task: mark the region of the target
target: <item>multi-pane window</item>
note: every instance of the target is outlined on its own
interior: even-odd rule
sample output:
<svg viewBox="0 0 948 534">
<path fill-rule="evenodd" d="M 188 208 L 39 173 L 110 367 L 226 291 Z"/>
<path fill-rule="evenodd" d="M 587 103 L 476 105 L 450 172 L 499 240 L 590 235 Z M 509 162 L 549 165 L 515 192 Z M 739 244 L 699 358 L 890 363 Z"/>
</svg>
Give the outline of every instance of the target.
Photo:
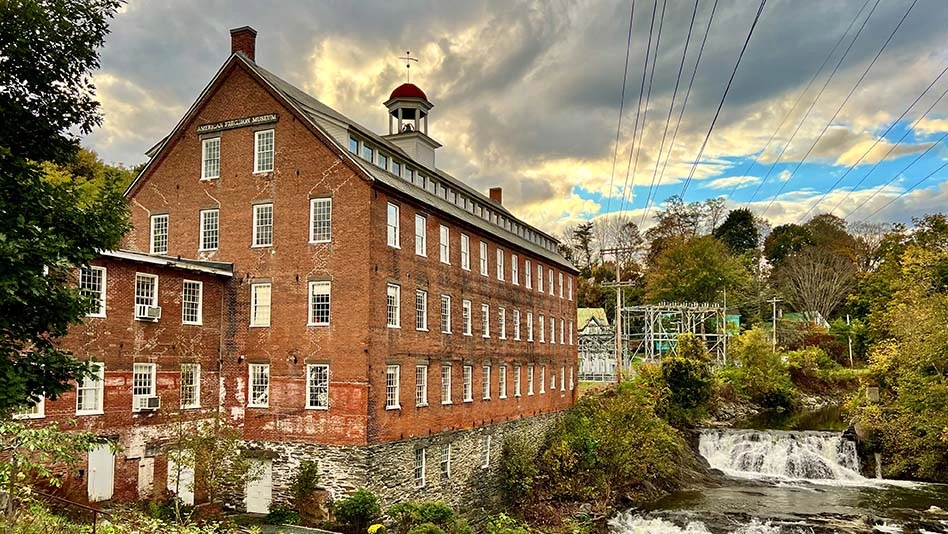
<svg viewBox="0 0 948 534">
<path fill-rule="evenodd" d="M 551 370 L 551 374 L 550 389 L 551 392 L 555 392 L 556 388 L 556 371 L 554 366 Z"/>
<path fill-rule="evenodd" d="M 386 409 L 400 409 L 400 403 L 399 399 L 400 395 L 400 365 L 388 365 L 386 368 Z"/>
<path fill-rule="evenodd" d="M 416 487 L 421 488 L 425 487 L 426 483 L 426 448 L 415 449 L 414 472 L 415 482 Z"/>
<path fill-rule="evenodd" d="M 491 446 L 491 440 L 492 436 L 488 435 L 481 438 L 481 467 L 485 468 L 489 467 L 490 462 Z"/>
<path fill-rule="evenodd" d="M 332 227 L 331 223 L 332 203 L 332 198 L 316 198 L 310 200 L 310 242 L 317 243 L 331 242 L 331 231 Z"/>
<path fill-rule="evenodd" d="M 556 331 L 556 321 L 555 317 L 549 316 L 550 334 L 550 338 L 549 340 L 552 345 L 556 343 L 555 335 Z"/>
<path fill-rule="evenodd" d="M 440 470 L 442 478 L 449 478 L 451 473 L 451 467 L 452 445 L 450 443 L 442 445 L 440 453 Z"/>
<path fill-rule="evenodd" d="M 565 338 L 565 320 L 561 318 L 560 317 L 559 325 L 560 323 L 559 341 L 561 345 L 565 344 L 566 343 Z"/>
<path fill-rule="evenodd" d="M 331 292 L 331 281 L 310 281 L 308 285 L 309 287 L 309 310 L 308 325 L 313 326 L 325 326 L 330 324 Z"/>
<path fill-rule="evenodd" d="M 461 234 L 460 239 L 460 251 L 461 265 L 462 269 L 470 271 L 470 240 L 469 236 L 465 234 Z"/>
<path fill-rule="evenodd" d="M 421 256 L 427 256 L 426 224 L 427 220 L 425 216 L 416 213 L 415 218 L 415 254 Z"/>
<path fill-rule="evenodd" d="M 364 143 L 363 142 L 362 147 L 361 157 L 366 160 L 370 162 L 374 162 L 374 149 L 370 146 L 369 146 Z"/>
<path fill-rule="evenodd" d="M 468 336 L 472 336 L 472 320 L 471 315 L 472 311 L 471 306 L 471 302 L 468 300 L 462 300 L 462 324 L 463 334 Z"/>
<path fill-rule="evenodd" d="M 539 340 L 540 344 L 545 342 L 545 317 L 541 313 L 538 317 Z"/>
<path fill-rule="evenodd" d="M 215 138 L 205 139 L 202 142 L 202 170 L 201 175 L 202 179 L 215 179 L 220 177 L 220 136 Z"/>
<path fill-rule="evenodd" d="M 558 272 L 557 274 L 558 278 L 558 287 L 559 297 L 563 299 L 564 293 L 564 276 L 562 272 Z"/>
<path fill-rule="evenodd" d="M 505 271 L 505 253 L 503 249 L 498 248 L 496 251 L 496 276 L 498 281 L 504 281 Z"/>
<path fill-rule="evenodd" d="M 359 143 L 357 139 L 353 137 L 349 137 L 349 151 L 355 154 L 359 153 L 358 152 L 359 147 Z"/>
<path fill-rule="evenodd" d="M 448 227 L 444 225 L 441 225 L 439 234 L 440 238 L 439 243 L 440 261 L 446 264 L 450 264 L 450 249 L 449 244 L 450 232 Z"/>
<path fill-rule="evenodd" d="M 532 271 L 531 260 L 527 259 L 526 258 L 524 266 L 524 271 L 525 287 L 528 289 L 532 289 Z"/>
<path fill-rule="evenodd" d="M 250 394 L 248 405 L 250 407 L 269 407 L 270 375 L 270 368 L 269 364 L 250 364 L 248 369 L 250 386 L 249 390 Z"/>
<path fill-rule="evenodd" d="M 540 385 L 539 393 L 544 395 L 545 391 L 546 373 L 546 365 L 540 365 L 539 387 Z"/>
<path fill-rule="evenodd" d="M 103 413 L 104 393 L 104 365 L 100 364 L 94 364 L 90 366 L 90 375 L 77 382 L 77 392 L 76 415 L 82 415 L 99 414 Z"/>
<path fill-rule="evenodd" d="M 507 365 L 500 365 L 499 367 L 498 382 L 499 398 L 503 399 L 507 398 Z"/>
<path fill-rule="evenodd" d="M 482 337 L 486 338 L 490 338 L 490 331 L 489 322 L 490 310 L 488 304 L 482 304 L 482 312 L 481 316 L 482 322 Z"/>
<path fill-rule="evenodd" d="M 488 365 L 484 365 L 482 368 L 482 397 L 485 401 L 490 399 L 491 372 L 491 367 Z"/>
<path fill-rule="evenodd" d="M 255 132 L 254 172 L 258 173 L 274 171 L 274 130 L 271 129 Z"/>
<path fill-rule="evenodd" d="M 200 210 L 200 250 L 205 251 L 218 249 L 219 245 L 219 209 Z"/>
<path fill-rule="evenodd" d="M 428 294 L 427 291 L 416 289 L 415 314 L 415 324 L 416 330 L 427 331 L 428 327 L 427 298 Z"/>
<path fill-rule="evenodd" d="M 253 220 L 254 222 L 252 236 L 252 243 L 254 247 L 264 247 L 273 245 L 273 218 L 274 214 L 273 209 L 273 204 L 268 203 L 266 204 L 253 205 Z"/>
<path fill-rule="evenodd" d="M 537 288 L 538 292 L 543 293 L 544 289 L 543 270 L 542 265 L 538 264 L 537 267 Z"/>
<path fill-rule="evenodd" d="M 156 369 L 157 365 L 153 363 L 135 363 L 133 366 L 132 389 L 133 401 L 133 411 L 138 411 L 147 406 L 148 398 L 155 396 L 156 386 Z"/>
<path fill-rule="evenodd" d="M 521 397 L 521 368 L 520 364 L 515 364 L 514 369 L 514 393 L 515 397 Z"/>
<path fill-rule="evenodd" d="M 567 278 L 568 293 L 568 300 L 572 301 L 573 295 L 573 279 L 571 276 Z"/>
<path fill-rule="evenodd" d="M 329 409 L 329 364 L 307 364 L 307 394 L 306 407 L 312 409 Z"/>
<path fill-rule="evenodd" d="M 387 155 L 380 153 L 379 152 L 378 159 L 378 166 L 382 168 L 387 170 L 388 169 L 388 165 L 389 159 Z"/>
<path fill-rule="evenodd" d="M 39 419 L 45 417 L 45 398 L 41 396 L 38 401 L 20 407 L 12 414 L 12 418 L 16 420 L 21 419 Z"/>
<path fill-rule="evenodd" d="M 200 408 L 200 364 L 190 363 L 181 364 L 180 373 L 180 389 L 179 393 L 180 399 L 180 405 L 181 409 Z"/>
<path fill-rule="evenodd" d="M 135 298 L 135 318 L 148 318 L 148 307 L 152 307 L 157 306 L 157 298 L 158 276 L 149 274 L 136 273 Z"/>
<path fill-rule="evenodd" d="M 573 391 L 575 386 L 574 377 L 574 371 L 572 366 L 570 366 L 569 371 L 569 391 Z"/>
<path fill-rule="evenodd" d="M 391 328 L 400 328 L 400 286 L 393 284 L 387 284 L 387 326 Z"/>
<path fill-rule="evenodd" d="M 560 369 L 560 389 L 561 391 L 565 391 L 566 387 L 565 382 L 565 366 L 561 366 Z"/>
<path fill-rule="evenodd" d="M 395 176 L 401 177 L 401 164 L 397 161 L 393 159 L 392 162 L 391 166 L 391 170 L 392 174 L 397 175 Z"/>
<path fill-rule="evenodd" d="M 527 342 L 534 342 L 533 321 L 533 312 L 527 312 Z"/>
<path fill-rule="evenodd" d="M 480 274 L 488 277 L 488 246 L 486 242 L 480 240 Z"/>
<path fill-rule="evenodd" d="M 451 365 L 446 364 L 442 364 L 441 369 L 441 404 L 452 404 L 452 369 Z"/>
<path fill-rule="evenodd" d="M 182 324 L 198 325 L 202 325 L 202 303 L 203 283 L 199 281 L 184 280 L 182 288 Z"/>
<path fill-rule="evenodd" d="M 270 326 L 271 297 L 271 284 L 267 283 L 251 284 L 251 319 L 250 326 L 257 327 L 266 327 Z"/>
<path fill-rule="evenodd" d="M 521 340 L 520 315 L 520 310 L 513 310 L 513 322 L 514 336 L 514 340 L 518 341 Z"/>
<path fill-rule="evenodd" d="M 506 339 L 506 310 L 504 307 L 500 307 L 498 311 L 498 334 L 500 339 Z"/>
<path fill-rule="evenodd" d="M 106 268 L 94 266 L 85 266 L 80 268 L 79 279 L 79 290 L 82 295 L 93 300 L 93 309 L 87 316 L 94 317 L 106 317 Z"/>
<path fill-rule="evenodd" d="M 462 377 L 463 381 L 463 398 L 464 402 L 469 402 L 473 401 L 472 376 L 472 366 L 466 364 L 463 368 L 463 373 Z"/>
<path fill-rule="evenodd" d="M 519 257 L 515 254 L 511 254 L 511 280 L 514 285 L 519 285 Z"/>
<path fill-rule="evenodd" d="M 150 222 L 151 226 L 150 251 L 153 254 L 167 254 L 168 250 L 169 214 L 151 215 Z"/>
<path fill-rule="evenodd" d="M 528 388 L 527 395 L 534 395 L 534 374 L 535 368 L 533 364 L 529 364 L 527 368 L 527 390 Z"/>
<path fill-rule="evenodd" d="M 548 290 L 550 295 L 553 296 L 555 291 L 554 286 L 554 272 L 552 268 L 548 268 L 547 272 L 548 274 Z"/>
<path fill-rule="evenodd" d="M 427 383 L 428 365 L 416 365 L 415 396 L 416 406 L 422 407 L 424 406 L 428 406 L 428 385 Z"/>
<path fill-rule="evenodd" d="M 396 248 L 400 248 L 399 233 L 399 206 L 392 203 L 388 203 L 387 208 L 387 245 Z"/>
<path fill-rule="evenodd" d="M 572 320 L 570 320 L 568 325 L 569 339 L 569 345 L 573 345 L 574 324 Z"/>
<path fill-rule="evenodd" d="M 441 333 L 451 334 L 451 297 L 448 295 L 441 295 Z"/>
</svg>

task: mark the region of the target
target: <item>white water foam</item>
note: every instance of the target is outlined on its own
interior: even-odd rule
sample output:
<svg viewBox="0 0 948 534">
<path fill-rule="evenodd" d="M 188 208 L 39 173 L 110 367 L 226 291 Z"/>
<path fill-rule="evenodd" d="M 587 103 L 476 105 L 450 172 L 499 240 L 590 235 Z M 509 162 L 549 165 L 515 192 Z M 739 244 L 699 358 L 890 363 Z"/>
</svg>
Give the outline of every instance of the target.
<svg viewBox="0 0 948 534">
<path fill-rule="evenodd" d="M 616 534 L 712 534 L 705 524 L 699 521 L 691 521 L 683 527 L 661 518 L 649 518 L 631 513 L 623 513 L 609 521 L 610 531 Z M 779 527 L 753 519 L 750 524 L 739 526 L 730 533 L 734 534 L 776 534 L 782 531 Z"/>
</svg>

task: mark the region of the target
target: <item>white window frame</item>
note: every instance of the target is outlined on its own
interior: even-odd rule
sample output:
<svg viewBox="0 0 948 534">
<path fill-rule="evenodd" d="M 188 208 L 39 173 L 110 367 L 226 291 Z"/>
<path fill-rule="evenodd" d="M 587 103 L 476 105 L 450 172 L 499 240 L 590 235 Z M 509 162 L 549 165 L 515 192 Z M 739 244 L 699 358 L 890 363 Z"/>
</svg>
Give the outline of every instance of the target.
<svg viewBox="0 0 948 534">
<path fill-rule="evenodd" d="M 525 259 L 524 271 L 525 275 L 525 285 L 526 289 L 532 289 L 532 267 L 531 260 Z"/>
<path fill-rule="evenodd" d="M 415 214 L 415 254 L 423 257 L 427 257 L 427 236 L 426 238 L 427 217 L 421 214 Z"/>
<path fill-rule="evenodd" d="M 253 408 L 268 408 L 270 397 L 270 364 L 252 363 L 248 365 L 248 401 L 247 406 Z M 263 392 L 263 402 L 258 401 L 259 397 L 256 393 L 257 388 Z M 258 379 L 265 380 L 265 383 L 258 383 Z"/>
<path fill-rule="evenodd" d="M 204 209 L 199 211 L 199 251 L 209 251 L 218 250 L 220 242 L 220 219 L 219 208 L 212 208 L 210 209 Z M 214 237 L 214 246 L 209 246 L 211 230 L 208 226 L 211 213 L 215 216 L 215 225 L 213 229 Z"/>
<path fill-rule="evenodd" d="M 182 282 L 181 305 L 182 315 L 182 324 L 187 325 L 203 325 L 203 282 L 184 279 Z M 188 290 L 189 286 L 193 288 L 196 286 L 197 292 L 197 302 L 195 303 L 186 300 L 189 294 Z M 195 311 L 196 319 L 187 319 L 188 304 L 196 304 L 196 309 Z"/>
<path fill-rule="evenodd" d="M 308 286 L 308 316 L 307 326 L 329 326 L 331 322 L 332 299 L 331 294 L 332 292 L 331 281 L 309 281 Z M 316 303 L 314 299 L 317 295 L 326 297 L 326 315 L 325 320 L 318 320 L 315 316 L 317 308 Z"/>
<path fill-rule="evenodd" d="M 540 385 L 539 394 L 546 394 L 546 389 L 545 385 L 546 379 L 546 365 L 544 364 L 540 366 L 539 387 Z"/>
<path fill-rule="evenodd" d="M 221 140 L 220 136 L 207 138 L 202 140 L 201 180 L 210 180 L 220 178 L 221 146 Z M 216 173 L 210 175 L 208 162 L 215 161 L 215 158 L 209 158 L 209 149 L 210 145 L 216 145 Z"/>
<path fill-rule="evenodd" d="M 400 286 L 397 284 L 387 283 L 386 300 L 386 310 L 387 328 L 400 328 Z"/>
<path fill-rule="evenodd" d="M 274 221 L 275 216 L 274 213 L 273 203 L 261 203 L 252 206 L 252 241 L 251 248 L 264 248 L 273 246 L 275 234 Z M 260 220 L 260 212 L 268 208 L 270 215 L 269 225 L 262 224 Z M 269 242 L 262 241 L 264 236 L 262 230 L 269 226 Z"/>
<path fill-rule="evenodd" d="M 91 415 L 99 415 L 104 414 L 104 379 L 105 365 L 100 362 L 91 362 L 92 369 L 91 374 L 97 378 L 85 377 L 76 383 L 76 410 L 75 414 L 78 416 Z M 86 396 L 80 392 L 86 392 L 90 391 L 94 392 L 95 404 L 92 408 L 82 408 L 81 397 Z"/>
<path fill-rule="evenodd" d="M 566 386 L 565 382 L 566 378 L 565 374 L 565 365 L 561 365 L 560 370 L 560 391 L 562 392 L 566 390 Z"/>
<path fill-rule="evenodd" d="M 574 367 L 570 365 L 569 370 L 569 391 L 573 391 L 575 387 L 574 374 Z"/>
<path fill-rule="evenodd" d="M 79 291 L 89 296 L 95 293 L 94 298 L 98 301 L 99 305 L 97 310 L 87 314 L 87 317 L 105 318 L 107 311 L 106 301 L 107 293 L 107 271 L 106 267 L 96 266 L 85 266 L 80 267 L 79 278 Z M 90 287 L 83 287 L 85 281 L 91 281 L 92 273 L 99 273 L 94 276 L 98 278 L 99 285 L 99 289 L 95 289 Z M 90 274 L 83 274 L 87 272 Z"/>
<path fill-rule="evenodd" d="M 488 246 L 486 242 L 480 241 L 479 249 L 480 255 L 479 259 L 480 263 L 480 274 L 483 276 L 489 276 L 488 253 Z"/>
<path fill-rule="evenodd" d="M 568 300 L 571 301 L 573 300 L 573 277 L 568 275 L 567 279 L 568 291 Z"/>
<path fill-rule="evenodd" d="M 416 289 L 415 312 L 415 329 L 418 331 L 422 331 L 426 332 L 429 330 L 428 325 L 428 291 L 421 289 Z"/>
<path fill-rule="evenodd" d="M 496 277 L 498 281 L 505 281 L 505 254 L 504 250 L 498 247 L 495 254 L 496 258 Z"/>
<path fill-rule="evenodd" d="M 482 365 L 482 400 L 490 400 L 491 388 L 491 369 L 492 369 L 490 365 Z"/>
<path fill-rule="evenodd" d="M 555 393 L 556 389 L 556 371 L 555 366 L 551 366 L 551 370 L 550 389 L 551 393 Z"/>
<path fill-rule="evenodd" d="M 442 444 L 440 456 L 440 471 L 443 478 L 450 478 L 451 474 L 451 466 L 452 446 L 451 442 L 443 445 Z"/>
<path fill-rule="evenodd" d="M 538 263 L 536 267 L 537 267 L 537 291 L 540 293 L 544 293 L 544 288 L 543 269 L 542 265 Z"/>
<path fill-rule="evenodd" d="M 527 312 L 527 341 L 532 343 L 534 341 L 533 312 Z"/>
<path fill-rule="evenodd" d="M 156 396 L 157 388 L 157 364 L 153 363 L 134 363 L 132 371 L 132 412 L 138 412 L 142 411 L 142 403 L 140 399 Z M 149 392 L 136 394 L 135 390 L 137 386 L 135 382 L 137 375 L 141 375 L 147 373 L 149 378 L 150 384 Z"/>
<path fill-rule="evenodd" d="M 462 269 L 466 271 L 470 271 L 470 237 L 466 234 L 462 233 L 460 237 L 460 251 L 461 265 Z"/>
<path fill-rule="evenodd" d="M 549 341 L 551 345 L 556 343 L 556 318 L 551 315 L 550 314 L 549 319 L 550 332 Z"/>
<path fill-rule="evenodd" d="M 39 399 L 36 403 L 18 408 L 19 411 L 12 413 L 12 419 L 19 420 L 40 419 L 45 418 L 45 397 L 41 395 Z"/>
<path fill-rule="evenodd" d="M 538 317 L 539 339 L 539 343 L 545 343 L 545 317 L 543 314 L 539 314 Z"/>
<path fill-rule="evenodd" d="M 482 338 L 490 338 L 490 320 L 489 322 L 490 314 L 490 309 L 489 304 L 483 303 L 481 307 L 482 331 Z"/>
<path fill-rule="evenodd" d="M 400 366 L 396 364 L 391 364 L 386 366 L 386 387 L 385 391 L 386 397 L 386 410 L 400 410 Z"/>
<path fill-rule="evenodd" d="M 315 410 L 328 410 L 330 405 L 329 397 L 330 391 L 330 368 L 329 364 L 321 363 L 319 364 L 307 364 L 306 369 L 306 409 Z M 322 382 L 322 378 L 315 375 L 319 371 L 324 371 L 324 385 L 316 382 L 317 377 Z M 320 400 L 324 398 L 324 403 Z"/>
<path fill-rule="evenodd" d="M 273 172 L 275 168 L 275 129 L 271 129 L 259 130 L 254 132 L 254 174 Z M 270 147 L 270 164 L 269 168 L 265 168 L 261 165 L 264 163 L 261 159 L 262 139 L 268 134 L 270 134 L 272 143 Z"/>
<path fill-rule="evenodd" d="M 441 368 L 441 405 L 448 405 L 452 404 L 452 366 L 449 364 L 442 363 Z"/>
<path fill-rule="evenodd" d="M 517 254 L 511 254 L 511 281 L 513 285 L 519 285 L 519 258 Z"/>
<path fill-rule="evenodd" d="M 518 363 L 514 365 L 514 396 L 517 398 L 521 397 L 522 390 L 521 371 L 521 365 Z"/>
<path fill-rule="evenodd" d="M 416 448 L 414 451 L 414 468 L 415 488 L 422 488 L 426 487 L 426 448 Z"/>
<path fill-rule="evenodd" d="M 472 365 L 464 365 L 462 369 L 462 386 L 463 402 L 473 402 L 472 368 Z"/>
<path fill-rule="evenodd" d="M 450 295 L 441 295 L 441 333 L 446 334 L 452 334 L 451 308 L 452 300 Z"/>
<path fill-rule="evenodd" d="M 521 341 L 521 326 L 520 319 L 521 319 L 519 310 L 513 310 L 514 334 L 514 341 Z"/>
<path fill-rule="evenodd" d="M 555 295 L 554 276 L 554 271 L 552 267 L 547 269 L 548 275 L 548 291 L 551 297 Z"/>
<path fill-rule="evenodd" d="M 573 321 L 571 319 L 568 324 L 569 324 L 568 330 L 569 334 L 569 345 L 571 346 L 573 345 L 574 325 Z"/>
<path fill-rule="evenodd" d="M 309 243 L 327 243 L 331 242 L 332 234 L 332 198 L 325 197 L 321 198 L 312 198 L 310 201 L 310 230 Z M 321 219 L 317 220 L 317 213 L 322 212 L 329 213 L 325 221 Z M 329 209 L 319 209 L 325 206 Z"/>
<path fill-rule="evenodd" d="M 135 308 L 134 313 L 135 320 L 144 320 L 137 312 L 138 305 L 145 305 L 154 307 L 158 305 L 158 294 L 159 276 L 153 274 L 136 272 L 135 285 L 134 304 Z M 138 293 L 140 279 L 149 279 L 153 280 L 151 296 Z M 151 302 L 143 302 L 148 299 Z"/>
<path fill-rule="evenodd" d="M 564 298 L 564 276 L 563 272 L 558 272 L 557 275 L 559 294 L 559 298 Z"/>
<path fill-rule="evenodd" d="M 249 327 L 270 327 L 272 316 L 272 284 L 268 282 L 264 283 L 254 283 L 250 285 L 251 295 L 250 320 Z M 267 303 L 258 302 L 259 299 L 258 290 L 262 290 L 263 288 L 267 288 Z M 266 309 L 266 321 L 258 320 L 258 307 Z"/>
<path fill-rule="evenodd" d="M 440 225 L 439 232 L 439 258 L 441 263 L 450 265 L 450 230 L 448 226 L 444 225 Z"/>
<path fill-rule="evenodd" d="M 416 372 L 415 379 L 416 383 L 415 388 L 415 397 L 416 407 L 426 407 L 429 405 L 428 400 L 428 365 L 418 364 L 416 367 Z"/>
<path fill-rule="evenodd" d="M 400 249 L 400 206 L 391 202 L 387 202 L 387 222 L 386 226 L 387 230 L 387 237 L 386 241 L 388 246 L 393 248 Z"/>
<path fill-rule="evenodd" d="M 471 301 L 466 299 L 462 301 L 462 331 L 463 335 L 468 336 L 472 336 L 472 306 Z"/>
<path fill-rule="evenodd" d="M 498 337 L 503 340 L 507 339 L 506 330 L 506 308 L 502 306 L 498 308 Z"/>
<path fill-rule="evenodd" d="M 182 363 L 180 367 L 179 374 L 180 381 L 179 388 L 180 409 L 195 409 L 201 407 L 201 401 L 200 397 L 201 389 L 201 367 L 199 363 Z M 187 387 L 193 388 L 193 393 L 192 402 L 186 405 L 184 401 L 185 397 L 184 393 L 186 385 L 185 381 L 186 371 L 193 372 L 193 383 L 187 385 Z"/>
<path fill-rule="evenodd" d="M 498 378 L 498 397 L 501 399 L 507 399 L 507 365 L 502 363 L 499 367 Z"/>
<path fill-rule="evenodd" d="M 162 214 L 151 215 L 150 220 L 150 244 L 149 249 L 151 254 L 155 254 L 164 255 L 168 254 L 170 237 L 170 218 L 168 213 Z M 163 221 L 163 234 L 160 234 L 163 239 L 163 243 L 159 242 L 158 233 L 160 221 Z M 163 244 L 163 249 L 159 249 L 160 244 Z"/>
<path fill-rule="evenodd" d="M 527 377 L 528 387 L 527 396 L 533 396 L 534 394 L 535 364 L 528 364 L 527 369 Z"/>
<path fill-rule="evenodd" d="M 483 469 L 489 468 L 490 464 L 491 450 L 491 435 L 487 435 L 482 437 L 481 444 L 481 452 L 480 467 Z"/>
<path fill-rule="evenodd" d="M 561 317 L 559 321 L 560 327 L 559 338 L 559 342 L 562 346 L 566 344 L 565 337 L 565 320 Z"/>
</svg>

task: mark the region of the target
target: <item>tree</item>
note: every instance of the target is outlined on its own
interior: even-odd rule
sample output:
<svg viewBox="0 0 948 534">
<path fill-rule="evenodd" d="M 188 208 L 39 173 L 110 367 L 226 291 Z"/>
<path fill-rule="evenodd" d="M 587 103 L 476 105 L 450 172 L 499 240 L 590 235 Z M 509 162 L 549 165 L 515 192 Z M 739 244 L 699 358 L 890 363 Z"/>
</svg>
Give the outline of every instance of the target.
<svg viewBox="0 0 948 534">
<path fill-rule="evenodd" d="M 810 231 L 805 227 L 795 224 L 786 224 L 775 227 L 767 237 L 764 242 L 764 255 L 771 264 L 777 265 L 788 256 L 804 247 L 813 243 Z"/>
<path fill-rule="evenodd" d="M 794 308 L 802 312 L 817 312 L 826 320 L 830 320 L 830 315 L 845 298 L 854 284 L 855 274 L 855 267 L 849 259 L 825 247 L 809 246 L 785 260 L 774 272 L 777 284 L 783 291 Z"/>
<path fill-rule="evenodd" d="M 729 253 L 725 245 L 711 236 L 704 236 L 699 238 L 687 240 L 680 239 L 672 243 L 660 253 L 646 273 L 646 298 L 652 302 L 668 301 L 705 302 L 713 302 L 719 300 L 724 289 L 733 289 L 741 286 L 748 280 L 749 275 L 741 262 Z"/>
<path fill-rule="evenodd" d="M 748 251 L 756 250 L 759 245 L 759 236 L 756 219 L 750 209 L 742 208 L 731 211 L 721 225 L 715 229 L 713 235 L 727 245 L 731 252 L 735 254 L 741 254 Z"/>
<path fill-rule="evenodd" d="M 578 254 L 577 258 L 581 263 L 584 268 L 584 272 L 588 273 L 591 270 L 593 254 L 592 248 L 593 236 L 593 223 L 587 222 L 579 225 L 572 231 L 572 240 L 573 246 Z"/>
<path fill-rule="evenodd" d="M 70 181 L 59 183 L 47 179 L 39 162 L 67 165 L 74 161 L 78 150 L 77 134 L 86 134 L 101 122 L 90 73 L 98 67 L 98 50 L 107 32 L 107 22 L 120 4 L 115 0 L 61 0 L 37 1 L 19 0 L 0 3 L 0 135 L 0 414 L 8 413 L 17 406 L 36 401 L 44 395 L 52 400 L 72 386 L 72 380 L 85 374 L 85 367 L 56 345 L 56 340 L 92 308 L 92 301 L 75 289 L 75 269 L 97 256 L 97 250 L 116 248 L 127 227 L 127 214 L 122 191 L 111 179 L 98 194 L 84 195 L 81 187 Z"/>
</svg>

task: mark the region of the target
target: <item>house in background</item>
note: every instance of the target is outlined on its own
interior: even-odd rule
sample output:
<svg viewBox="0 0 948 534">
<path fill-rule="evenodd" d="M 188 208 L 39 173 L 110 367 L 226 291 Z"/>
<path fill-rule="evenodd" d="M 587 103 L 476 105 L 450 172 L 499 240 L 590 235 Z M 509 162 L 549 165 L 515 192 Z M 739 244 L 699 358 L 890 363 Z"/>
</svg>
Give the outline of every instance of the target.
<svg viewBox="0 0 948 534">
<path fill-rule="evenodd" d="M 577 308 L 577 315 L 578 334 L 597 334 L 604 333 L 604 329 L 609 329 L 609 322 L 604 308 Z"/>
</svg>

